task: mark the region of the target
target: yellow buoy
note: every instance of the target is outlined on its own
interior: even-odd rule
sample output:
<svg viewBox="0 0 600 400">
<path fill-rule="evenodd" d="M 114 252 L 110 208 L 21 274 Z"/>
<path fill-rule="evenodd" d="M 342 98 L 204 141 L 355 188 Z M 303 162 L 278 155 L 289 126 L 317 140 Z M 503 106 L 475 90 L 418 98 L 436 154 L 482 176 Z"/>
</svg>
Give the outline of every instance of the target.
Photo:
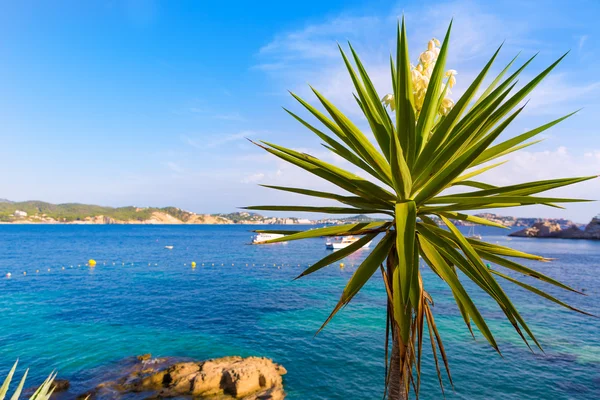
<svg viewBox="0 0 600 400">
<path fill-rule="evenodd" d="M 39 273 L 39 270 L 36 270 L 36 273 Z"/>
<path fill-rule="evenodd" d="M 345 266 L 345 264 L 344 263 L 340 263 L 340 268 L 344 268 Z"/>
<path fill-rule="evenodd" d="M 24 270 L 23 275 L 27 275 L 27 274 Z"/>
<path fill-rule="evenodd" d="M 88 262 L 88 265 L 91 267 L 95 267 L 96 265 L 96 261 L 94 259 L 90 259 Z"/>
<path fill-rule="evenodd" d="M 196 262 L 192 261 L 194 262 L 191 262 L 192 269 L 193 268 L 197 267 L 196 266 Z"/>
</svg>

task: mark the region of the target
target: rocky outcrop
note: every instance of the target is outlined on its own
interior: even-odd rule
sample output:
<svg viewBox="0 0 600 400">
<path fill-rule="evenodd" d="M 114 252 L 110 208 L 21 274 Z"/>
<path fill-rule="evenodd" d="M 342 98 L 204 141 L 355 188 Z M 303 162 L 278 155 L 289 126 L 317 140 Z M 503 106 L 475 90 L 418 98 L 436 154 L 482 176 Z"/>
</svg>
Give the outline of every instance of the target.
<svg viewBox="0 0 600 400">
<path fill-rule="evenodd" d="M 559 224 L 547 222 L 541 222 L 533 224 L 531 227 L 509 234 L 509 236 L 520 237 L 553 238 L 578 239 L 600 240 L 600 217 L 596 216 L 590 221 L 583 231 L 575 225 L 572 225 L 562 230 Z"/>
<path fill-rule="evenodd" d="M 52 399 L 59 397 L 59 393 L 60 394 L 69 390 L 70 386 L 70 381 L 66 379 L 55 379 L 52 385 L 53 395 Z M 27 388 L 23 391 L 23 395 L 30 397 L 35 393 L 38 387 L 30 387 L 32 388 Z"/>
<path fill-rule="evenodd" d="M 137 362 L 122 375 L 114 380 L 101 383 L 94 389 L 79 396 L 82 400 L 88 396 L 92 399 L 108 399 L 126 397 L 141 393 L 145 399 L 178 398 L 186 396 L 205 399 L 282 400 L 285 396 L 281 377 L 288 372 L 284 368 L 267 358 L 253 357 L 242 358 L 237 356 L 227 357 L 198 362 L 194 361 L 179 362 L 168 358 L 152 359 L 149 354 L 136 357 Z"/>
<path fill-rule="evenodd" d="M 584 235 L 586 238 L 595 239 L 600 239 L 600 220 L 599 216 L 595 216 L 585 228 L 584 231 Z"/>
<path fill-rule="evenodd" d="M 539 222 L 534 224 L 530 227 L 510 234 L 509 236 L 524 237 L 556 237 L 557 233 L 561 231 L 560 225 L 548 222 Z"/>
</svg>

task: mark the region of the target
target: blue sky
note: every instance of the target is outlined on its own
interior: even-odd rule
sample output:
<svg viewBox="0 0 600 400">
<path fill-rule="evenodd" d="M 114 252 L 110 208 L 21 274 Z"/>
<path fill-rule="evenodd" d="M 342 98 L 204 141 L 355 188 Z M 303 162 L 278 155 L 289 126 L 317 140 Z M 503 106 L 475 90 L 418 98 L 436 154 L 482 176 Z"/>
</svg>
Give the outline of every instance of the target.
<svg viewBox="0 0 600 400">
<path fill-rule="evenodd" d="M 247 142 L 244 137 L 267 140 L 305 151 L 333 162 L 341 162 L 325 152 L 316 139 L 282 111 L 281 105 L 302 112 L 287 93 L 289 89 L 309 98 L 307 83 L 313 84 L 362 127 L 367 126 L 353 103 L 351 86 L 335 45 L 350 40 L 363 58 L 381 93 L 389 92 L 388 58 L 394 44 L 395 25 L 402 12 L 407 18 L 411 55 L 415 59 L 431 37 L 441 38 L 452 16 L 455 20 L 448 67 L 459 71 L 455 94 L 459 95 L 503 39 L 505 43 L 497 69 L 521 50 L 521 60 L 540 52 L 522 82 L 570 49 L 570 54 L 549 79 L 530 96 L 531 102 L 507 136 L 515 135 L 584 106 L 579 114 L 548 132 L 543 143 L 514 155 L 506 166 L 488 174 L 488 182 L 504 184 L 563 176 L 598 174 L 600 170 L 599 30 L 596 18 L 600 11 L 597 1 L 501 1 L 401 2 L 367 1 L 240 2 L 162 1 L 56 1 L 50 2 L 28 1 L 3 1 L 0 19 L 0 167 L 4 172 L 0 184 L 0 197 L 18 200 L 39 199 L 52 202 L 80 202 L 107 205 L 176 206 L 198 212 L 228 212 L 239 206 L 264 203 L 306 204 L 306 199 L 262 189 L 256 183 L 310 186 L 317 189 L 328 187 L 316 179 L 267 155 Z M 600 210 L 599 204 L 572 205 L 566 210 L 535 208 L 501 211 L 511 215 L 563 216 L 584 222 Z M 600 180 L 557 193 L 600 199 Z"/>
</svg>

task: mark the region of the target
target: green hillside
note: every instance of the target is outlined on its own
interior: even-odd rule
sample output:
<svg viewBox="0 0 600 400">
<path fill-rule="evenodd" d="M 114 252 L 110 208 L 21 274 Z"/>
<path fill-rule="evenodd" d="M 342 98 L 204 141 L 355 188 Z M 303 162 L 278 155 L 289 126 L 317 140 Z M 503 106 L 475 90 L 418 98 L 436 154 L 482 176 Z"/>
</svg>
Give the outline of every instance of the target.
<svg viewBox="0 0 600 400">
<path fill-rule="evenodd" d="M 115 208 L 111 207 L 73 203 L 55 204 L 39 201 L 27 201 L 23 202 L 0 202 L 0 221 L 9 222 L 17 219 L 14 215 L 16 210 L 23 211 L 27 213 L 29 217 L 35 216 L 52 218 L 56 220 L 69 222 L 73 221 L 82 220 L 87 217 L 104 216 L 122 221 L 127 220 L 137 220 L 142 221 L 150 218 L 154 211 L 160 211 L 168 214 L 180 219 L 184 220 L 193 214 L 173 207 L 157 208 L 137 208 L 132 206 Z"/>
</svg>

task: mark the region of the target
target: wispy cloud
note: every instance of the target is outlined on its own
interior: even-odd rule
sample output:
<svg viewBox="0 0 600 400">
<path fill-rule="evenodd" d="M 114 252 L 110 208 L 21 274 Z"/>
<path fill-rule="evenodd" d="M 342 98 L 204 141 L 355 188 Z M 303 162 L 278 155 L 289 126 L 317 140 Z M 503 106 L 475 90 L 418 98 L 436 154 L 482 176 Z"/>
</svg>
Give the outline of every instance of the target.
<svg viewBox="0 0 600 400">
<path fill-rule="evenodd" d="M 183 168 L 178 164 L 174 162 L 170 161 L 169 162 L 165 162 L 164 164 L 167 168 L 173 172 L 178 173 L 182 173 L 184 172 L 184 168 Z"/>
<path fill-rule="evenodd" d="M 302 95 L 309 95 L 310 91 L 305 87 L 308 81 L 343 110 L 358 116 L 360 112 L 352 97 L 352 84 L 343 65 L 335 42 L 350 40 L 365 64 L 378 91 L 383 94 L 390 91 L 391 81 L 389 74 L 389 54 L 393 53 L 395 27 L 400 16 L 406 14 L 412 59 L 416 60 L 419 52 L 425 49 L 426 43 L 433 36 L 443 38 L 451 18 L 454 22 L 447 65 L 461 73 L 455 93 L 461 93 L 474 76 L 500 44 L 504 43 L 503 54 L 515 54 L 518 50 L 530 54 L 539 50 L 554 52 L 550 42 L 541 40 L 534 33 L 541 28 L 524 16 L 502 14 L 486 11 L 485 4 L 467 0 L 459 0 L 439 4 L 406 9 L 394 8 L 383 14 L 367 16 L 337 16 L 293 30 L 277 34 L 274 39 L 259 50 L 257 55 L 258 63 L 253 67 L 263 71 L 281 83 L 287 89 L 291 89 Z M 564 75 L 561 80 L 572 87 L 571 80 L 577 79 L 581 82 L 580 77 Z M 555 101 L 573 99 L 566 96 L 554 96 Z M 587 35 L 580 38 L 580 47 L 586 41 Z"/>
<path fill-rule="evenodd" d="M 247 184 L 260 182 L 261 181 L 265 178 L 265 174 L 263 173 L 255 173 L 245 176 L 241 181 L 241 183 Z"/>
<path fill-rule="evenodd" d="M 578 42 L 578 49 L 580 52 L 583 48 L 588 38 L 588 35 L 581 35 Z"/>
<path fill-rule="evenodd" d="M 229 113 L 217 114 L 213 116 L 213 118 L 221 120 L 234 121 L 247 121 L 247 119 L 238 113 L 236 112 L 232 112 L 234 113 Z"/>
<path fill-rule="evenodd" d="M 250 130 L 245 130 L 232 134 L 216 135 L 212 134 L 207 136 L 198 136 L 192 137 L 185 135 L 181 135 L 181 140 L 185 143 L 195 148 L 199 149 L 216 148 L 232 142 L 243 140 L 243 139 L 255 136 L 257 132 Z"/>
<path fill-rule="evenodd" d="M 526 114 L 544 115 L 545 114 L 556 114 L 574 111 L 575 109 L 565 109 L 565 104 L 573 104 L 573 108 L 579 108 L 586 104 L 590 105 L 590 101 L 596 101 L 595 98 L 600 90 L 600 80 L 586 83 L 574 83 L 565 72 L 548 76 L 532 93 L 530 97 L 530 102 L 525 110 Z"/>
</svg>

